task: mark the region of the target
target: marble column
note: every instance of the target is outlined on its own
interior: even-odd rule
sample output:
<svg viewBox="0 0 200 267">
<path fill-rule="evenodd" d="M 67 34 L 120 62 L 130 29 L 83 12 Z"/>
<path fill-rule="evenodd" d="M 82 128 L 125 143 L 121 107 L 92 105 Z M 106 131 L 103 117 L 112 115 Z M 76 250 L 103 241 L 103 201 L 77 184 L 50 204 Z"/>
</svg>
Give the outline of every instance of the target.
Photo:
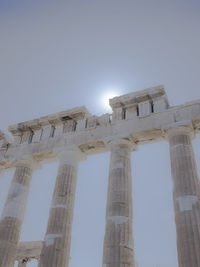
<svg viewBox="0 0 200 267">
<path fill-rule="evenodd" d="M 173 191 L 173 197 L 175 214 L 175 218 L 177 237 L 177 244 L 179 267 L 200 267 L 200 185 L 198 177 L 197 170 L 191 139 L 192 133 L 190 127 L 180 127 L 169 129 L 167 132 L 170 148 L 171 164 L 171 170 L 174 184 Z"/>
<path fill-rule="evenodd" d="M 75 196 L 77 177 L 77 170 L 79 161 L 83 159 L 83 154 L 79 151 L 67 151 L 59 154 L 60 163 L 54 191 L 53 196 L 48 223 L 47 229 L 41 254 L 38 266 L 41 267 L 66 267 L 69 265 L 70 253 L 71 237 L 73 214 Z"/>
<path fill-rule="evenodd" d="M 120 141 L 113 142 L 111 146 L 111 154 L 109 175 L 109 179 L 107 199 L 106 222 L 106 227 L 104 240 L 103 259 L 103 267 L 134 267 L 134 250 L 133 241 L 132 218 L 132 187 L 131 168 L 130 157 L 131 151 L 136 149 L 136 146 L 130 142 L 125 140 L 118 140 Z"/>
<path fill-rule="evenodd" d="M 21 227 L 23 222 L 27 200 L 29 192 L 30 183 L 32 176 L 33 167 L 32 164 L 27 163 L 23 163 L 17 166 L 15 172 L 13 179 L 11 183 L 6 202 L 3 211 L 0 221 L 0 267 L 13 267 L 14 265 L 17 249 L 17 247 L 20 236 Z"/>
</svg>

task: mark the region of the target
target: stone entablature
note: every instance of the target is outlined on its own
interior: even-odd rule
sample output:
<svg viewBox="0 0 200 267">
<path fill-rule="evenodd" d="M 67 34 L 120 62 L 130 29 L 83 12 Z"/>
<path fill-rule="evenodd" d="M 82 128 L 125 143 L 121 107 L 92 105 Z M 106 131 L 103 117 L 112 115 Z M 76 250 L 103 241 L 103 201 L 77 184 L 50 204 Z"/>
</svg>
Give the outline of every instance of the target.
<svg viewBox="0 0 200 267">
<path fill-rule="evenodd" d="M 117 97 L 112 98 L 114 99 L 110 99 L 110 106 L 112 107 L 113 111 L 113 119 L 130 119 L 135 115 L 140 117 L 149 115 L 152 113 L 160 112 L 166 110 L 169 106 L 168 99 L 167 97 L 163 86 L 158 86 L 156 87 L 150 88 L 140 91 L 127 94 Z"/>
<path fill-rule="evenodd" d="M 8 148 L 8 145 L 12 143 L 12 142 L 11 138 L 6 135 L 0 130 L 0 148 L 5 150 L 6 149 Z"/>
<path fill-rule="evenodd" d="M 84 120 L 85 118 L 89 116 L 89 113 L 85 107 L 80 107 L 78 108 L 74 108 L 70 110 L 65 111 L 54 114 L 37 119 L 17 124 L 9 127 L 9 130 L 12 134 L 15 140 L 15 144 L 33 143 L 38 142 L 41 140 L 59 135 L 63 133 L 71 132 L 75 131 L 77 126 L 79 127 L 79 122 Z"/>
<path fill-rule="evenodd" d="M 141 91 L 135 92 L 111 99 L 110 104 L 113 110 L 113 114 L 104 114 L 101 116 L 92 116 L 85 107 L 74 108 L 68 111 L 58 113 L 12 126 L 8 127 L 15 140 L 7 145 L 5 151 L 5 145 L 0 151 L 0 164 L 1 168 L 9 168 L 14 166 L 16 162 L 30 157 L 40 161 L 57 160 L 57 151 L 74 147 L 79 147 L 81 151 L 87 154 L 94 154 L 109 151 L 107 144 L 108 141 L 119 137 L 131 140 L 138 144 L 143 144 L 163 140 L 165 139 L 165 135 L 164 130 L 172 125 L 191 125 L 196 133 L 200 131 L 200 100 L 173 107 L 169 107 L 168 101 L 163 87 L 159 86 Z M 147 102 L 154 108 L 146 108 Z"/>
</svg>

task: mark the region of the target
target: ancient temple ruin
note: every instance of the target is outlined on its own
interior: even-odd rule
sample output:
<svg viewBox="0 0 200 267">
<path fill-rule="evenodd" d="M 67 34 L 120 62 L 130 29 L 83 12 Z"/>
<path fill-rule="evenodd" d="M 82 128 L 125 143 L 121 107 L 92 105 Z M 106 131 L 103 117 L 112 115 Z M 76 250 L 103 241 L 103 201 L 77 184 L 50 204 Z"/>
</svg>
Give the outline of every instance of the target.
<svg viewBox="0 0 200 267">
<path fill-rule="evenodd" d="M 19 262 L 20 267 L 25 267 L 27 262 L 32 259 L 38 259 L 38 267 L 69 267 L 71 235 L 78 163 L 87 159 L 88 155 L 111 151 L 110 162 L 105 231 L 102 267 L 135 267 L 133 234 L 132 225 L 132 184 L 130 157 L 132 152 L 136 153 L 138 145 L 165 140 L 168 141 L 171 160 L 171 169 L 174 186 L 173 195 L 177 236 L 177 246 L 179 267 L 200 267 L 200 185 L 191 141 L 200 130 L 200 100 L 173 107 L 170 106 L 163 86 L 159 86 L 140 91 L 127 94 L 111 99 L 112 114 L 105 114 L 101 116 L 91 115 L 85 107 L 79 107 L 44 117 L 21 123 L 9 127 L 13 140 L 7 137 L 4 133 L 0 132 L 0 169 L 2 173 L 10 168 L 16 168 L 10 187 L 5 205 L 0 220 L 0 267 L 13 267 L 15 260 Z M 43 241 L 19 243 L 20 232 L 25 212 L 31 178 L 35 168 L 41 168 L 44 162 L 51 162 L 59 160 L 59 165 L 45 237 Z"/>
</svg>

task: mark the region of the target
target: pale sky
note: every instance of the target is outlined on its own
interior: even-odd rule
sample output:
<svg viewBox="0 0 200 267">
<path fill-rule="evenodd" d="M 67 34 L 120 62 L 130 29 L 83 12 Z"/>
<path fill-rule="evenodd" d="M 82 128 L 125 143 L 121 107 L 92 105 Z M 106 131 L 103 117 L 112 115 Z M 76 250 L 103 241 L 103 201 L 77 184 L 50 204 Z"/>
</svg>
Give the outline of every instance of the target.
<svg viewBox="0 0 200 267">
<path fill-rule="evenodd" d="M 0 0 L 0 84 L 1 96 L 0 100 L 1 130 L 6 132 L 9 125 L 43 116 L 78 106 L 85 105 L 91 113 L 99 115 L 109 111 L 102 103 L 103 96 L 111 93 L 122 94 L 144 89 L 153 86 L 164 84 L 171 106 L 178 105 L 200 98 L 200 89 L 199 85 L 200 69 L 200 1 L 196 0 L 137 0 L 62 0 L 58 1 L 28 0 Z M 133 227 L 134 229 L 135 255 L 140 267 L 177 267 L 176 239 L 172 198 L 172 185 L 168 147 L 167 141 L 138 147 L 138 151 L 132 153 L 133 199 L 134 213 Z M 87 161 L 80 163 L 74 215 L 70 267 L 101 267 L 104 231 L 109 159 L 109 153 L 87 157 Z M 44 166 L 33 175 L 29 200 L 20 240 L 43 240 L 46 228 L 51 198 L 56 177 L 58 164 L 54 163 Z M 14 171 L 9 171 L 0 178 L 0 211 L 1 213 Z M 200 138 L 198 135 L 193 142 L 198 166 L 200 161 Z M 37 262 L 30 262 L 27 267 L 35 267 Z"/>
</svg>

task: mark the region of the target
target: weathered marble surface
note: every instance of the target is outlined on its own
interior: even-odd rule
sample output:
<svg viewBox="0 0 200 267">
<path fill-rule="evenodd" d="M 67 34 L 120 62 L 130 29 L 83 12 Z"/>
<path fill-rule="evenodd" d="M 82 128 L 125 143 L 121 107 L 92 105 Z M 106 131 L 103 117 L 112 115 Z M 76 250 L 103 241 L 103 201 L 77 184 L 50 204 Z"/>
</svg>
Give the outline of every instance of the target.
<svg viewBox="0 0 200 267">
<path fill-rule="evenodd" d="M 103 267 L 134 267 L 134 254 L 132 222 L 132 181 L 131 174 L 130 155 L 133 145 L 128 141 L 123 140 L 119 140 L 111 145 L 111 157 L 110 162 L 109 181 L 107 199 L 106 222 L 106 228 L 104 240 L 103 259 Z"/>
<path fill-rule="evenodd" d="M 9 267 L 13 266 L 16 256 L 18 243 L 20 235 L 21 228 L 24 216 L 29 190 L 30 183 L 32 175 L 32 167 L 28 165 L 24 166 L 20 166 L 16 167 L 16 169 L 13 180 L 12 180 L 7 198 L 0 221 L 0 267 Z"/>
<path fill-rule="evenodd" d="M 77 175 L 78 162 L 82 159 L 82 153 L 77 151 L 71 151 L 64 154 L 59 155 L 60 159 L 60 164 L 56 181 L 50 212 L 47 229 L 43 245 L 39 262 L 38 267 L 67 267 L 69 263 L 70 256 L 71 238 L 72 225 L 74 204 L 75 198 Z"/>
<path fill-rule="evenodd" d="M 168 137 L 170 146 L 171 168 L 174 185 L 173 195 L 175 214 L 175 218 L 177 234 L 177 244 L 179 267 L 199 267 L 200 265 L 200 192 L 200 185 L 193 149 L 191 142 L 192 130 L 187 127 L 179 127 L 168 130 Z"/>
</svg>

